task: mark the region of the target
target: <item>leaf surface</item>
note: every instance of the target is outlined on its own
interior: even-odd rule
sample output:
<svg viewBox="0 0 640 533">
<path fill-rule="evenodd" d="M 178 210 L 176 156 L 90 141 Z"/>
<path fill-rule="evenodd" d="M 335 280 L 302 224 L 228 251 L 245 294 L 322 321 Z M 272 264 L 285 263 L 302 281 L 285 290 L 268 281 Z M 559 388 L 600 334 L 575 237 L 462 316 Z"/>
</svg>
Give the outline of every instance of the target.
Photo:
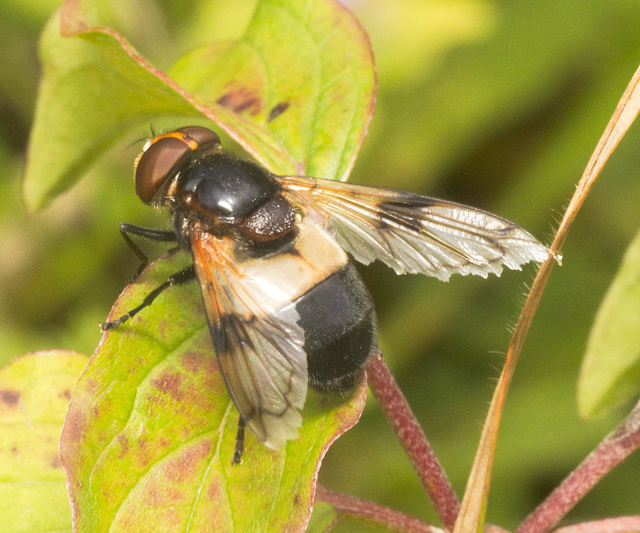
<svg viewBox="0 0 640 533">
<path fill-rule="evenodd" d="M 30 142 L 24 188 L 26 203 L 32 211 L 46 206 L 56 195 L 72 186 L 102 154 L 134 129 L 145 127 L 160 117 L 178 117 L 186 121 L 207 118 L 224 130 L 272 172 L 301 174 L 346 180 L 372 117 L 375 95 L 375 80 L 372 52 L 365 33 L 350 12 L 336 0 L 264 0 L 259 3 L 245 35 L 233 45 L 208 44 L 184 56 L 167 75 L 144 58 L 114 29 L 101 26 L 87 14 L 99 5 L 94 1 L 67 1 L 60 12 L 50 20 L 42 37 L 40 52 L 43 65 L 43 75 Z"/>
<path fill-rule="evenodd" d="M 588 418 L 606 413 L 626 402 L 637 399 L 640 389 L 640 233 L 638 233 L 629 247 L 617 273 L 598 311 L 588 342 L 578 383 L 578 406 L 582 418 Z"/>
<path fill-rule="evenodd" d="M 329 445 L 358 420 L 366 397 L 364 381 L 350 397 L 309 393 L 299 437 L 277 452 L 268 449 L 247 431 L 242 465 L 232 465 L 238 419 L 217 366 L 196 283 L 168 289 L 150 306 L 120 328 L 107 333 L 79 382 L 66 417 L 61 443 L 61 455 L 67 476 L 78 531 L 216 531 L 303 531 L 309 519 L 318 467 Z M 111 312 L 112 319 L 135 307 L 150 291 L 191 261 L 185 252 L 175 252 L 147 269 L 138 282 L 127 287 Z"/>
<path fill-rule="evenodd" d="M 60 350 L 56 351 L 30 353 L 19 358 L 0 370 L 0 468 L 2 483 L 0 487 L 0 516 L 2 520 L 2 530 L 15 532 L 48 531 L 71 531 L 71 518 L 64 473 L 58 456 L 58 443 L 64 416 L 75 384 L 88 359 L 85 355 L 74 352 Z"/>
</svg>

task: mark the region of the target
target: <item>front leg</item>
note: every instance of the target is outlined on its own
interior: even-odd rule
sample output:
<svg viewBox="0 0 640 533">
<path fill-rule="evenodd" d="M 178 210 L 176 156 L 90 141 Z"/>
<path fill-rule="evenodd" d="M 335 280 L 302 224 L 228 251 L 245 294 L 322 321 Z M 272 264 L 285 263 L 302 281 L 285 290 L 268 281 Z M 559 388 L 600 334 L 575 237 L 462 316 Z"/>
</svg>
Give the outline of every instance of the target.
<svg viewBox="0 0 640 533">
<path fill-rule="evenodd" d="M 122 236 L 129 247 L 141 262 L 134 276 L 131 281 L 134 281 L 149 264 L 149 260 L 147 256 L 135 242 L 131 238 L 129 235 L 134 235 L 151 240 L 163 242 L 177 242 L 176 234 L 171 230 L 158 230 L 124 223 L 120 225 L 120 231 Z"/>
<path fill-rule="evenodd" d="M 179 271 L 172 275 L 162 284 L 148 294 L 144 299 L 142 303 L 117 319 L 113 321 L 99 324 L 103 331 L 115 329 L 134 316 L 143 309 L 151 305 L 154 300 L 166 289 L 171 286 L 183 284 L 195 279 L 195 270 L 193 265 Z"/>
</svg>

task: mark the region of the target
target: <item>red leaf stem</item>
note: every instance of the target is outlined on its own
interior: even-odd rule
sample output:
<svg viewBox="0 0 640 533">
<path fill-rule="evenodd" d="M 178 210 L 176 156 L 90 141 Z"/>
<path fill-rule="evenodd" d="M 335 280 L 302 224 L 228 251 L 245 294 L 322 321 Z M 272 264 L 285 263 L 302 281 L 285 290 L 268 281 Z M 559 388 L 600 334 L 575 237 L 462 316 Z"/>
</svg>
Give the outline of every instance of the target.
<svg viewBox="0 0 640 533">
<path fill-rule="evenodd" d="M 554 531 L 556 533 L 636 533 L 640 532 L 640 516 L 626 516 L 582 523 L 560 528 Z"/>
<path fill-rule="evenodd" d="M 515 533 L 542 533 L 548 531 L 578 503 L 603 477 L 640 447 L 640 402 L 622 423 L 599 444 L 585 459 L 525 520 L 518 528 Z"/>
<path fill-rule="evenodd" d="M 455 493 L 411 409 L 388 368 L 381 356 L 377 356 L 370 359 L 367 368 L 368 384 L 395 432 L 400 440 L 432 502 L 437 513 L 444 527 L 449 530 L 453 529 L 459 510 L 459 502 Z"/>
<path fill-rule="evenodd" d="M 318 484 L 316 491 L 315 501 L 323 501 L 332 504 L 340 514 L 346 514 L 364 519 L 371 523 L 390 529 L 407 533 L 443 533 L 441 529 L 408 515 L 387 507 L 349 495 L 333 492 Z"/>
</svg>

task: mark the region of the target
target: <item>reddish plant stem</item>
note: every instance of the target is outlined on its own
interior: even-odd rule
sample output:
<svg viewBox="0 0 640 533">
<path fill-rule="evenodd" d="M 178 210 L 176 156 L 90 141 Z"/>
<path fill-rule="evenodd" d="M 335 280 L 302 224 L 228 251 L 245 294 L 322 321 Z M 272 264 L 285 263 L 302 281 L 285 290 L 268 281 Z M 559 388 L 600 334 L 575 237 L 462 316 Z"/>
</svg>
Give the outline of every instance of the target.
<svg viewBox="0 0 640 533">
<path fill-rule="evenodd" d="M 381 356 L 374 356 L 369 361 L 367 365 L 368 384 L 410 459 L 444 527 L 449 530 L 453 530 L 460 507 L 457 497 L 411 409 Z"/>
<path fill-rule="evenodd" d="M 556 533 L 636 533 L 640 532 L 640 516 L 626 516 L 582 523 L 560 528 L 554 531 Z"/>
<path fill-rule="evenodd" d="M 549 530 L 577 504 L 603 477 L 640 447 L 640 402 L 625 420 L 611 433 L 585 459 L 524 521 L 518 528 L 515 533 L 542 533 Z"/>
<path fill-rule="evenodd" d="M 442 533 L 441 529 L 413 517 L 387 507 L 349 495 L 333 492 L 318 484 L 316 490 L 315 501 L 323 501 L 332 504 L 338 512 L 361 518 L 369 522 L 389 529 L 406 533 Z"/>
</svg>

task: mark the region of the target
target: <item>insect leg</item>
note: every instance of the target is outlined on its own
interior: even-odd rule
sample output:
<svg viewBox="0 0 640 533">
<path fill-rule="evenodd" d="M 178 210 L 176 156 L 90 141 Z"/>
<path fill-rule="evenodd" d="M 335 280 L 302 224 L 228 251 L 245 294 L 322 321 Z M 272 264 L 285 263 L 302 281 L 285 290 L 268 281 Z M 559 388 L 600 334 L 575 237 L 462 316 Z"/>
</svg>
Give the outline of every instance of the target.
<svg viewBox="0 0 640 533">
<path fill-rule="evenodd" d="M 242 464 L 242 455 L 244 446 L 245 422 L 243 418 L 239 416 L 238 429 L 236 437 L 236 442 L 235 449 L 232 461 L 232 464 Z"/>
<path fill-rule="evenodd" d="M 122 236 L 129 247 L 141 262 L 134 276 L 131 281 L 135 280 L 149 263 L 148 257 L 132 239 L 129 235 L 134 235 L 151 240 L 166 242 L 175 242 L 177 239 L 174 231 L 168 230 L 160 230 L 147 228 L 124 223 L 120 225 L 120 231 Z"/>
<path fill-rule="evenodd" d="M 100 326 L 103 330 L 108 330 L 115 329 L 134 316 L 143 309 L 147 307 L 166 289 L 171 286 L 183 284 L 195 279 L 195 269 L 192 265 L 179 271 L 172 275 L 162 284 L 148 294 L 141 304 L 112 322 L 101 323 Z"/>
</svg>

